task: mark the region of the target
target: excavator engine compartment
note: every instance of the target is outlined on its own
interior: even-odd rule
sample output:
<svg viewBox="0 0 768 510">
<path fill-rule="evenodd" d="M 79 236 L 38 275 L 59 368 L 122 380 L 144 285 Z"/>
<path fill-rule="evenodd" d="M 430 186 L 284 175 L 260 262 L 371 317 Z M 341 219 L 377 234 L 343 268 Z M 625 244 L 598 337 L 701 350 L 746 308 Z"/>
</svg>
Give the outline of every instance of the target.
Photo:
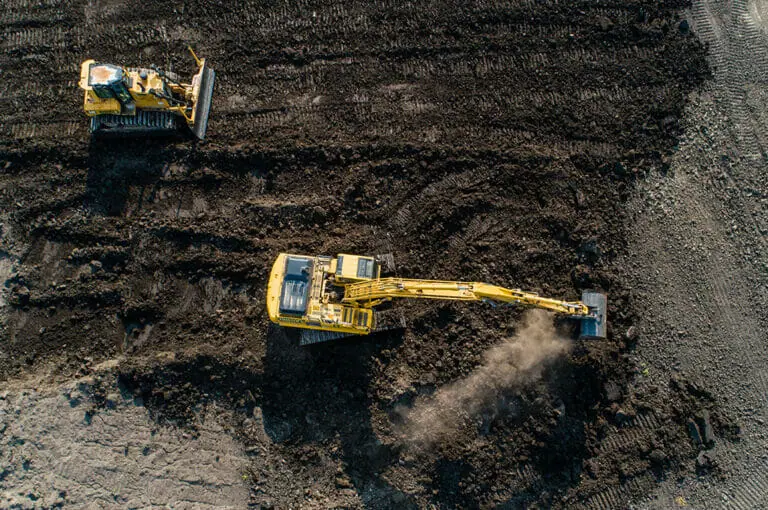
<svg viewBox="0 0 768 510">
<path fill-rule="evenodd" d="M 581 338 L 605 338 L 607 334 L 606 320 L 607 298 L 604 294 L 593 291 L 584 291 L 581 302 L 569 302 L 540 297 L 534 293 L 477 282 L 445 281 L 392 278 L 381 278 L 381 266 L 375 257 L 341 254 L 336 257 L 296 255 L 281 253 L 272 266 L 267 292 L 267 310 L 271 321 L 282 326 L 302 329 L 302 344 L 314 343 L 349 336 L 370 334 L 379 327 L 375 307 L 390 300 L 402 298 L 470 301 L 480 301 L 538 307 L 581 321 Z"/>
</svg>

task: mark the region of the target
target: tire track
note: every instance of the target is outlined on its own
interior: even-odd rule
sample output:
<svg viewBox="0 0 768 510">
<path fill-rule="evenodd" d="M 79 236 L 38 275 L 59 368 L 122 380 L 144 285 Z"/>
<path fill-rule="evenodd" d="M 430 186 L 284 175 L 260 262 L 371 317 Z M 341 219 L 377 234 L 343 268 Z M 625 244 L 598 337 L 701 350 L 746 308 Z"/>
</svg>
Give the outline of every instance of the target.
<svg viewBox="0 0 768 510">
<path fill-rule="evenodd" d="M 694 28 L 699 31 L 700 37 L 710 45 L 710 57 L 716 72 L 715 86 L 718 97 L 724 101 L 724 114 L 735 122 L 733 129 L 734 146 L 745 154 L 746 160 L 732 165 L 720 165 L 712 166 L 725 172 L 733 186 L 739 189 L 738 201 L 754 227 L 755 240 L 763 254 L 768 250 L 768 240 L 762 231 L 765 213 L 758 202 L 745 193 L 746 189 L 760 190 L 763 186 L 764 172 L 763 158 L 768 154 L 768 125 L 749 104 L 750 92 L 754 87 L 764 87 L 768 82 L 768 38 L 757 26 L 746 0 L 734 0 L 727 25 L 718 24 L 713 8 L 724 8 L 715 1 L 695 3 L 692 14 L 695 21 Z"/>
<path fill-rule="evenodd" d="M 611 487 L 605 490 L 599 492 L 590 497 L 578 507 L 588 510 L 618 510 L 627 508 L 632 495 L 645 491 L 648 487 L 653 485 L 655 481 L 651 475 L 643 475 L 631 479 L 623 483 L 617 487 Z"/>
<path fill-rule="evenodd" d="M 639 441 L 649 439 L 660 425 L 657 417 L 653 414 L 639 414 L 621 427 L 610 426 L 610 432 L 607 436 L 601 443 L 598 450 L 601 455 L 637 444 Z"/>
<path fill-rule="evenodd" d="M 674 219 L 654 221 L 669 260 L 657 260 L 651 269 L 668 276 L 664 286 L 675 287 L 678 278 L 679 292 L 696 296 L 695 305 L 680 304 L 678 313 L 691 309 L 706 326 L 700 336 L 707 339 L 693 349 L 687 346 L 664 348 L 665 355 L 686 360 L 686 366 L 711 385 L 714 392 L 735 415 L 742 415 L 746 409 L 754 409 L 765 418 L 768 399 L 768 381 L 765 375 L 765 356 L 755 355 L 764 351 L 765 318 L 761 312 L 766 296 L 761 289 L 760 276 L 752 270 L 766 254 L 766 239 L 761 230 L 765 213 L 759 202 L 759 190 L 765 190 L 766 124 L 760 114 L 763 102 L 757 92 L 765 89 L 768 72 L 768 40 L 751 19 L 747 0 L 704 0 L 693 3 L 689 18 L 694 31 L 707 45 L 714 78 L 707 90 L 712 92 L 713 101 L 705 100 L 691 109 L 689 123 L 693 132 L 673 167 L 678 176 L 665 190 L 664 213 Z M 731 482 L 694 486 L 689 500 L 705 507 L 723 505 L 720 492 L 727 487 L 748 480 L 743 490 L 735 490 L 727 505 L 736 508 L 759 508 L 767 493 L 763 471 L 750 460 L 755 452 L 764 452 L 768 446 L 756 428 L 750 425 L 741 444 L 718 443 L 717 462 L 733 471 Z M 690 226 L 694 235 L 685 239 L 686 244 L 705 248 L 693 253 L 682 249 L 683 242 L 668 233 L 676 230 L 673 224 Z M 679 487 L 669 484 L 664 489 L 668 496 L 678 494 Z M 656 313 L 650 315 L 675 318 L 675 313 Z M 737 225 L 747 229 L 743 232 L 730 228 Z M 663 299 L 676 296 L 674 290 Z"/>
<path fill-rule="evenodd" d="M 768 461 L 764 460 L 756 466 L 754 474 L 745 479 L 739 481 L 737 486 L 732 489 L 730 499 L 725 503 L 726 508 L 732 508 L 738 510 L 748 510 L 760 508 L 765 508 L 768 504 Z"/>
<path fill-rule="evenodd" d="M 754 302 L 752 296 L 735 296 L 730 274 L 721 270 L 729 264 L 716 256 L 727 254 L 726 248 L 722 246 L 707 258 L 705 264 L 709 267 L 703 271 L 710 276 L 704 281 L 715 304 L 715 318 L 721 325 L 724 336 L 740 339 L 728 344 L 732 349 L 732 358 L 738 365 L 751 367 L 751 376 L 746 378 L 746 385 L 741 385 L 738 389 L 742 394 L 750 392 L 751 386 L 748 381 L 758 381 L 758 393 L 753 396 L 756 401 L 767 401 L 768 385 L 762 375 L 764 371 L 764 361 L 754 356 L 754 352 L 759 352 L 765 347 L 759 325 L 755 324 L 751 309 L 741 304 Z M 691 218 L 695 218 L 702 223 L 702 232 L 712 232 L 714 238 L 720 229 L 708 208 L 704 206 L 702 200 L 694 200 L 687 203 L 691 210 L 687 215 Z M 681 186 L 687 186 L 684 182 Z"/>
</svg>

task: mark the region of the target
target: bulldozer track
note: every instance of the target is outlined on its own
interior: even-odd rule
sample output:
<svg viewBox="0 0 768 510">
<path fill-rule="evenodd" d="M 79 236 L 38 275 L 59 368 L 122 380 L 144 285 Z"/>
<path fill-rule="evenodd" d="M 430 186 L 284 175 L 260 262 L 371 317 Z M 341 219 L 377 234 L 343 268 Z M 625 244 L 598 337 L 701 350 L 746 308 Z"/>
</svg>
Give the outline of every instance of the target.
<svg viewBox="0 0 768 510">
<path fill-rule="evenodd" d="M 137 27 L 132 29 L 114 24 L 100 24 L 92 28 L 78 26 L 71 28 L 56 27 L 52 28 L 29 28 L 7 33 L 0 41 L 0 48 L 8 51 L 29 50 L 66 50 L 74 46 L 79 46 L 109 38 L 119 38 L 125 41 L 126 45 L 135 47 L 153 43 L 163 43 L 171 40 L 167 30 L 164 26 L 156 27 Z M 81 56 L 70 54 L 61 54 L 76 61 L 82 60 Z"/>
<path fill-rule="evenodd" d="M 56 85 L 48 85 L 37 82 L 30 82 L 21 87 L 17 88 L 5 87 L 0 90 L 0 106 L 5 102 L 10 102 L 15 100 L 30 99 L 44 100 L 46 98 L 53 96 L 58 99 L 75 94 L 77 89 L 77 81 L 73 80 L 65 80 Z"/>
<path fill-rule="evenodd" d="M 83 133 L 83 126 L 81 122 L 63 121 L 58 122 L 38 123 L 20 123 L 8 125 L 0 125 L 0 128 L 9 138 L 16 139 L 51 138 L 55 139 L 71 137 L 77 133 Z"/>
<path fill-rule="evenodd" d="M 413 216 L 419 214 L 420 204 L 431 197 L 439 194 L 445 190 L 454 188 L 461 189 L 472 186 L 475 186 L 491 178 L 492 172 L 488 170 L 483 171 L 457 174 L 452 174 L 437 182 L 431 184 L 424 189 L 415 197 L 408 199 L 397 211 L 393 224 L 400 229 L 408 229 L 414 225 Z"/>
<path fill-rule="evenodd" d="M 70 30 L 60 27 L 53 28 L 37 28 L 25 29 L 6 34 L 0 45 L 0 49 L 7 51 L 12 51 L 22 49 L 67 49 L 70 43 L 72 34 Z"/>
</svg>

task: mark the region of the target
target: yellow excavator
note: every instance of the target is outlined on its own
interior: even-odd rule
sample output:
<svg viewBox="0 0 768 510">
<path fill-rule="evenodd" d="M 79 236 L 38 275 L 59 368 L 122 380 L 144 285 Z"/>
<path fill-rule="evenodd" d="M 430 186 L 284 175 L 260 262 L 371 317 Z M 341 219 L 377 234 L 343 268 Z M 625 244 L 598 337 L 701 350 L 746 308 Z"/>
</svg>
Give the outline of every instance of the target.
<svg viewBox="0 0 768 510">
<path fill-rule="evenodd" d="M 381 265 L 376 257 L 340 254 L 335 258 L 328 256 L 309 256 L 281 253 L 273 264 L 267 288 L 267 309 L 270 320 L 281 326 L 301 329 L 301 344 L 305 345 L 355 335 L 365 335 L 384 328 L 378 322 L 375 307 L 394 298 L 409 298 L 507 303 L 549 310 L 581 321 L 581 336 L 588 338 L 606 338 L 607 297 L 602 293 L 587 291 L 582 294 L 582 302 L 569 302 L 541 297 L 534 293 L 477 282 L 443 281 L 381 277 Z"/>
<path fill-rule="evenodd" d="M 90 132 L 95 135 L 110 134 L 124 135 L 129 134 L 144 135 L 170 134 L 186 128 L 198 139 L 204 139 L 207 128 L 215 76 L 214 71 L 189 48 L 198 68 L 190 83 L 182 83 L 174 73 L 162 71 L 156 68 L 126 68 L 89 59 L 81 64 L 79 87 L 85 91 L 84 108 L 86 115 L 90 117 Z"/>
</svg>

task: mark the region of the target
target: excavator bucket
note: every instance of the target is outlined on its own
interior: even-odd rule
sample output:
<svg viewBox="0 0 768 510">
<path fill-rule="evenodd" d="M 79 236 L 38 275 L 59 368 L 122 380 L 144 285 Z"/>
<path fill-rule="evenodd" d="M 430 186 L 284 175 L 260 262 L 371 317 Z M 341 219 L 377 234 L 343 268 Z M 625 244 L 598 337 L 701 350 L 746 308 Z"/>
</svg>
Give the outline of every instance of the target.
<svg viewBox="0 0 768 510">
<path fill-rule="evenodd" d="M 200 70 L 193 80 L 193 97 L 197 96 L 194 102 L 193 122 L 191 129 L 194 135 L 201 141 L 205 138 L 210 110 L 215 78 L 215 73 L 212 69 L 207 67 L 203 59 Z"/>
<path fill-rule="evenodd" d="M 584 291 L 582 294 L 582 302 L 589 307 L 593 315 L 582 319 L 580 337 L 583 338 L 606 338 L 607 332 L 607 296 L 601 293 L 592 291 Z"/>
</svg>

